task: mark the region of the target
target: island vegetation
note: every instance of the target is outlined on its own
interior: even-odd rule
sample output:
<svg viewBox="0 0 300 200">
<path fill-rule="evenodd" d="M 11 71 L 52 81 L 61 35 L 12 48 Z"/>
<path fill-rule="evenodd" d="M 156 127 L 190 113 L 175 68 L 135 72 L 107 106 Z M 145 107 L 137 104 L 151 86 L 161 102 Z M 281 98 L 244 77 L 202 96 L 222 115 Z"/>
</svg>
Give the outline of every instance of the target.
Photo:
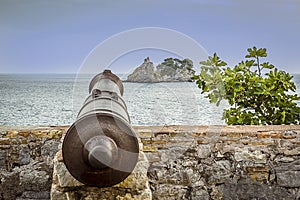
<svg viewBox="0 0 300 200">
<path fill-rule="evenodd" d="M 155 67 L 153 63 L 150 60 L 148 56 L 144 61 L 144 63 L 135 69 L 127 78 L 127 82 L 179 82 L 183 82 L 192 81 L 191 77 L 195 75 L 195 71 L 193 68 L 193 61 L 187 58 L 180 60 L 182 59 L 174 58 L 166 58 L 163 62 L 159 64 Z"/>
</svg>

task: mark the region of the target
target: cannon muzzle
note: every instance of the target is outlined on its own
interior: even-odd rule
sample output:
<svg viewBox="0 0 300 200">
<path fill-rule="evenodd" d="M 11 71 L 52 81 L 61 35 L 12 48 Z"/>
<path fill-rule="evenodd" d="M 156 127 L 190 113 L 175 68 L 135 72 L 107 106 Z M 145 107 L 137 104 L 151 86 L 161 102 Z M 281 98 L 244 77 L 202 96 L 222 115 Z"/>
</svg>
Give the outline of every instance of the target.
<svg viewBox="0 0 300 200">
<path fill-rule="evenodd" d="M 124 88 L 120 79 L 109 70 L 104 70 L 104 72 L 97 75 L 91 80 L 89 87 L 89 94 L 78 114 L 77 119 L 68 130 L 64 139 L 62 149 L 64 163 L 72 176 L 79 181 L 89 186 L 102 187 L 108 187 L 116 184 L 124 180 L 133 170 L 138 160 L 139 149 L 137 137 L 133 129 L 130 125 L 130 120 L 125 102 L 122 98 Z"/>
</svg>

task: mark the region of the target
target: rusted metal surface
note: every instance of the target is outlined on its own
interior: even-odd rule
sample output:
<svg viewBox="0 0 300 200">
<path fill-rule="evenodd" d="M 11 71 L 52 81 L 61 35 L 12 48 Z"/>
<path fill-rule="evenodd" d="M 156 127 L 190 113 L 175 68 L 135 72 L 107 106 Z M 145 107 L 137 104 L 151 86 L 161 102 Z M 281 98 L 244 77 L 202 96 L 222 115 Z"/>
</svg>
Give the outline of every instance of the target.
<svg viewBox="0 0 300 200">
<path fill-rule="evenodd" d="M 124 180 L 133 170 L 138 160 L 138 155 L 139 151 L 138 142 L 136 134 L 130 125 L 130 121 L 125 102 L 122 98 L 123 90 L 123 85 L 120 79 L 109 70 L 105 70 L 104 72 L 95 76 L 92 80 L 89 88 L 90 94 L 78 114 L 77 120 L 68 130 L 64 139 L 62 151 L 64 162 L 71 175 L 79 181 L 87 185 L 98 187 L 108 187 L 116 184 Z"/>
</svg>

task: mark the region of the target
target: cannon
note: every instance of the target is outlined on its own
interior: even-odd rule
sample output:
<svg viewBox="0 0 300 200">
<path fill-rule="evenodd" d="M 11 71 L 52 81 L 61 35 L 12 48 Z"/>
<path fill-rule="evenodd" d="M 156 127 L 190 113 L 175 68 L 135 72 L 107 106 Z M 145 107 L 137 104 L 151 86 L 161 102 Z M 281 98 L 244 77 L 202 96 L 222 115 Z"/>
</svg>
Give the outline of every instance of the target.
<svg viewBox="0 0 300 200">
<path fill-rule="evenodd" d="M 70 127 L 67 132 L 63 141 L 62 150 L 63 160 L 67 169 L 74 178 L 85 185 L 97 187 L 109 187 L 123 181 L 133 170 L 138 160 L 139 150 L 138 140 L 135 132 L 130 124 L 130 119 L 125 102 L 122 98 L 124 89 L 122 82 L 119 78 L 109 70 L 105 70 L 101 73 L 96 75 L 91 81 L 89 87 L 89 94 L 78 114 L 76 121 Z"/>
</svg>

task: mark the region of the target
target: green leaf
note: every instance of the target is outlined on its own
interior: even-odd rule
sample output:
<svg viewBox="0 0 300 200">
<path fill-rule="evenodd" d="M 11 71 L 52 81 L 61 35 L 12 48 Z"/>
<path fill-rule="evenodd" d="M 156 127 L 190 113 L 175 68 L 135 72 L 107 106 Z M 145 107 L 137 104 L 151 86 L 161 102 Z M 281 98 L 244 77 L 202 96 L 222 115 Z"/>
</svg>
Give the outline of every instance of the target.
<svg viewBox="0 0 300 200">
<path fill-rule="evenodd" d="M 269 69 L 273 69 L 274 67 L 274 65 L 270 64 L 268 63 L 270 62 L 264 62 L 266 63 L 262 63 L 261 66 L 264 68 Z"/>
</svg>

